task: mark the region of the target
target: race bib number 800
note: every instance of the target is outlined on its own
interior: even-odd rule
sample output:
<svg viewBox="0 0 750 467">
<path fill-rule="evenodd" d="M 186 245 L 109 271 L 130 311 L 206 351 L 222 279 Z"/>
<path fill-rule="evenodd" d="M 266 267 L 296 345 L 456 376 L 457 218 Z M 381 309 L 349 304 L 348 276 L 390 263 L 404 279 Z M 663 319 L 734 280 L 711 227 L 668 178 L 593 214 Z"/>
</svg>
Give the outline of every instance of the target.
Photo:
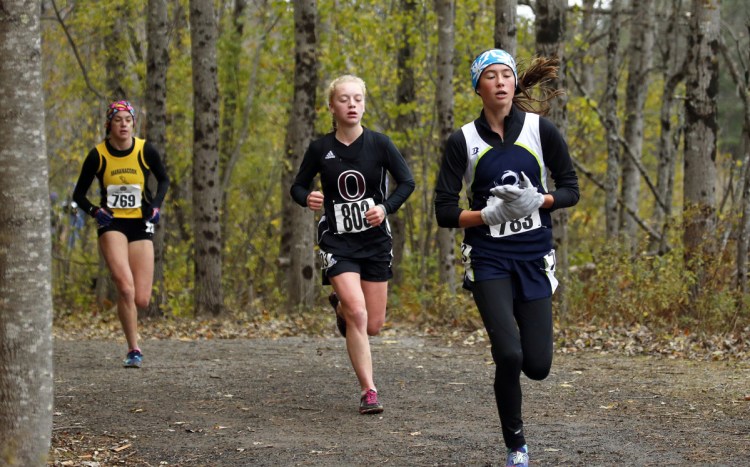
<svg viewBox="0 0 750 467">
<path fill-rule="evenodd" d="M 373 198 L 368 198 L 357 201 L 346 203 L 334 204 L 334 212 L 336 223 L 336 228 L 338 233 L 352 233 L 364 231 L 373 227 L 365 220 L 365 214 L 369 209 L 375 205 Z"/>
<path fill-rule="evenodd" d="M 110 208 L 120 209 L 139 208 L 141 205 L 141 189 L 139 184 L 130 184 L 128 185 L 109 185 L 107 188 L 107 206 Z"/>
</svg>

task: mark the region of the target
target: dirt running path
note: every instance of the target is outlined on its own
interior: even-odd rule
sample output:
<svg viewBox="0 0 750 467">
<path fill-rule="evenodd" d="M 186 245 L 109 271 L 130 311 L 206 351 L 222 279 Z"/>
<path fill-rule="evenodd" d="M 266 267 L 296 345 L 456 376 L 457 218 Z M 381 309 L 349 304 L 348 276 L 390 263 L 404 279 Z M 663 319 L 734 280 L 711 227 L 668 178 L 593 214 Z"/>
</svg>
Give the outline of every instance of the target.
<svg viewBox="0 0 750 467">
<path fill-rule="evenodd" d="M 163 466 L 383 466 L 499 466 L 504 458 L 492 388 L 494 370 L 486 344 L 449 346 L 437 338 L 383 337 L 372 340 L 376 377 L 386 412 L 378 416 L 362 416 L 357 413 L 359 391 L 341 338 L 303 338 L 144 342 L 145 364 L 141 370 L 122 369 L 122 344 L 110 341 L 56 341 L 53 465 L 95 466 L 116 465 Z M 523 379 L 527 438 L 533 466 L 641 466 L 750 465 L 750 402 L 743 400 L 750 391 L 750 362 L 722 363 L 588 354 L 556 355 L 551 376 L 541 383 Z"/>
</svg>

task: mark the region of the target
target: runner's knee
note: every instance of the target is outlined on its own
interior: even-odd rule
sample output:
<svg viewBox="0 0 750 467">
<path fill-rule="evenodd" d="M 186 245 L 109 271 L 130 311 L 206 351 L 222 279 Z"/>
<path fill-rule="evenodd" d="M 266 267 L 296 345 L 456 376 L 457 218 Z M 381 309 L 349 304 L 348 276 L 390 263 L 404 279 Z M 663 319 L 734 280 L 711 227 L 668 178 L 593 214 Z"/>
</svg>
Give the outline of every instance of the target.
<svg viewBox="0 0 750 467">
<path fill-rule="evenodd" d="M 136 296 L 135 299 L 135 303 L 136 307 L 143 309 L 147 308 L 149 306 L 150 300 L 150 295 L 143 297 Z"/>
<path fill-rule="evenodd" d="M 377 320 L 368 320 L 367 332 L 369 336 L 374 336 L 378 335 L 381 330 L 384 323 L 384 319 L 379 319 Z"/>
<path fill-rule="evenodd" d="M 546 378 L 550 373 L 551 365 L 542 365 L 539 364 L 535 365 L 524 365 L 523 372 L 529 379 L 536 380 L 542 380 Z"/>
</svg>

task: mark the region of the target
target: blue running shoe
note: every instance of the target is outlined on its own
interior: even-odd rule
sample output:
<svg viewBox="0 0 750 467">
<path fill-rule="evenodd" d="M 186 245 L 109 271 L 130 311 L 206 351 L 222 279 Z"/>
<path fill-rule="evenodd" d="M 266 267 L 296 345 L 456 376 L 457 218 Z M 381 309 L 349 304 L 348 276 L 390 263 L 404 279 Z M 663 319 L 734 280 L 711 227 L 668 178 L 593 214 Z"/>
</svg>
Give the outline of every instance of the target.
<svg viewBox="0 0 750 467">
<path fill-rule="evenodd" d="M 138 350 L 131 350 L 127 355 L 122 365 L 127 368 L 140 368 L 142 365 L 143 357 L 142 353 Z"/>
<path fill-rule="evenodd" d="M 338 309 L 339 300 L 336 293 L 334 292 L 329 295 L 329 302 L 333 308 L 336 315 L 336 321 L 337 327 L 342 337 L 346 337 L 346 322 L 344 318 L 340 316 L 337 309 Z"/>
<path fill-rule="evenodd" d="M 520 447 L 513 450 L 508 450 L 507 460 L 506 463 L 506 467 L 529 467 L 529 461 L 528 448 L 526 444 Z"/>
</svg>

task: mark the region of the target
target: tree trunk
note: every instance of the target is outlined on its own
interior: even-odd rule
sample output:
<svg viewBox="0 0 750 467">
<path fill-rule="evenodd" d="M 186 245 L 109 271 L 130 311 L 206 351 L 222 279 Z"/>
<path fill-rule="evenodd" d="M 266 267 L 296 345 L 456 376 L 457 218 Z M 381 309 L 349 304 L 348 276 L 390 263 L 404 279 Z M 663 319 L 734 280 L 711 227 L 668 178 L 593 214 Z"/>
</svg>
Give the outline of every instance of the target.
<svg viewBox="0 0 750 467">
<path fill-rule="evenodd" d="M 167 160 L 166 122 L 167 76 L 167 70 L 169 63 L 169 55 L 167 46 L 169 32 L 167 5 L 166 0 L 149 0 L 148 5 L 147 32 L 148 41 L 147 62 L 146 91 L 145 100 L 147 104 L 146 114 L 146 138 L 159 152 L 166 168 L 168 167 Z M 164 284 L 164 274 L 165 230 L 168 226 L 169 216 L 164 214 L 156 226 L 153 242 L 154 246 L 154 295 L 147 310 L 141 310 L 145 316 L 151 317 L 162 316 L 163 312 L 162 306 L 166 301 L 166 294 Z M 149 182 L 152 191 L 156 191 L 156 182 L 153 176 Z"/>
<path fill-rule="evenodd" d="M 736 267 L 737 271 L 737 290 L 744 295 L 748 292 L 748 254 L 750 243 L 750 73 L 748 56 L 739 56 L 736 61 L 727 45 L 722 42 L 721 49 L 725 64 L 737 88 L 737 94 L 742 102 L 743 110 L 742 144 L 743 150 L 742 164 L 740 221 L 738 223 Z M 748 50 L 738 45 L 734 49 L 739 53 L 743 51 L 749 55 Z M 746 18 L 745 30 L 750 32 L 750 18 Z"/>
<path fill-rule="evenodd" d="M 559 61 L 558 79 L 553 83 L 554 87 L 560 89 L 565 87 L 565 78 L 566 72 L 564 50 L 567 0 L 539 0 L 537 4 L 536 19 L 536 48 L 539 55 L 550 57 L 557 57 Z M 560 313 L 563 317 L 567 314 L 568 302 L 566 290 L 569 275 L 568 242 L 568 210 L 562 209 L 553 213 L 553 234 L 557 260 L 556 271 L 559 275 L 558 301 Z M 567 131 L 567 121 L 566 98 L 562 96 L 552 102 L 550 118 L 557 126 L 564 138 Z"/>
<path fill-rule="evenodd" d="M 32 466 L 45 465 L 49 453 L 52 427 L 53 386 L 50 204 L 48 186 L 48 162 L 46 152 L 40 23 L 40 2 L 29 0 L 4 1 L 0 10 L 0 46 L 4 52 L 0 64 L 0 86 L 3 104 L 0 113 L 0 169 L 5 176 L 0 187 L 0 338 L 0 464 L 12 466 Z"/>
<path fill-rule="evenodd" d="M 282 231 L 279 264 L 282 277 L 286 278 L 284 293 L 290 307 L 299 310 L 309 309 L 313 304 L 316 277 L 317 277 L 314 253 L 315 227 L 313 214 L 310 210 L 296 205 L 287 193 L 294 180 L 296 170 L 300 165 L 303 155 L 313 136 L 314 132 L 318 64 L 316 52 L 317 42 L 317 0 L 294 0 L 295 38 L 295 63 L 293 104 L 290 110 L 285 145 L 287 162 L 282 173 L 282 185 L 285 196 L 282 197 Z"/>
<path fill-rule="evenodd" d="M 720 12 L 719 0 L 694 0 L 692 4 L 691 31 L 688 38 L 688 49 L 685 108 L 686 123 L 684 165 L 684 201 L 683 205 L 684 223 L 683 240 L 685 248 L 685 256 L 688 269 L 695 274 L 696 283 L 692 290 L 693 296 L 701 292 L 705 276 L 705 270 L 700 263 L 713 257 L 716 248 L 716 198 L 717 170 L 716 163 L 718 130 L 717 119 L 718 67 Z"/>
<path fill-rule="evenodd" d="M 401 12 L 404 18 L 401 27 L 400 44 L 397 53 L 397 70 L 398 82 L 396 94 L 396 102 L 399 107 L 398 114 L 395 120 L 396 127 L 406 135 L 406 144 L 399 148 L 408 166 L 413 167 L 413 149 L 411 145 L 414 139 L 408 136 L 418 128 L 418 118 L 414 110 L 403 111 L 407 108 L 412 108 L 416 98 L 416 87 L 414 75 L 414 56 L 415 30 L 417 18 L 416 5 L 414 0 L 401 0 L 400 4 Z M 400 267 L 407 235 L 406 223 L 404 219 L 406 210 L 388 216 L 388 220 L 393 232 L 393 283 L 397 285 L 402 282 L 403 275 Z"/>
<path fill-rule="evenodd" d="M 439 149 L 438 153 L 442 154 L 443 147 L 454 129 L 454 97 L 452 84 L 454 76 L 454 68 L 453 64 L 455 43 L 455 0 L 436 0 L 435 7 L 438 20 L 437 70 L 436 93 L 436 114 L 438 119 Z M 455 229 L 438 228 L 437 235 L 437 248 L 439 256 L 438 261 L 440 282 L 446 286 L 451 293 L 457 289 L 455 242 Z"/>
<path fill-rule="evenodd" d="M 588 53 L 581 57 L 577 64 L 580 70 L 579 74 L 581 81 L 581 85 L 586 95 L 591 95 L 594 89 L 595 78 L 594 69 L 595 60 L 592 56 L 591 51 L 594 33 L 598 31 L 596 27 L 597 19 L 594 12 L 595 6 L 597 0 L 582 0 L 582 16 L 580 30 L 579 34 L 583 37 L 583 41 L 588 49 Z"/>
<path fill-rule="evenodd" d="M 238 113 L 240 96 L 239 82 L 240 66 L 240 58 L 243 52 L 242 43 L 244 28 L 244 18 L 247 0 L 235 0 L 228 32 L 223 33 L 230 35 L 229 48 L 222 64 L 224 72 L 230 76 L 223 82 L 227 84 L 222 89 L 222 94 L 220 151 L 220 165 L 222 175 L 222 212 L 227 212 L 227 203 L 228 187 L 223 181 L 230 179 L 233 168 L 231 162 L 234 151 L 238 149 L 236 144 L 238 137 L 238 123 L 242 122 Z M 237 227 L 226 221 L 222 223 L 222 238 L 225 243 L 228 238 L 228 230 Z"/>
<path fill-rule="evenodd" d="M 607 71 L 606 86 L 604 94 L 605 124 L 607 147 L 607 161 L 605 183 L 605 217 L 606 235 L 608 239 L 616 239 L 619 232 L 619 219 L 618 186 L 621 171 L 620 160 L 621 148 L 619 140 L 619 120 L 617 111 L 618 103 L 618 95 L 617 91 L 619 82 L 620 54 L 619 42 L 621 25 L 620 2 L 612 2 L 611 7 L 607 52 Z"/>
<path fill-rule="evenodd" d="M 517 0 L 495 0 L 495 17 L 494 44 L 496 48 L 503 49 L 515 57 L 517 45 L 517 29 L 516 24 L 517 12 L 516 14 L 518 4 Z"/>
<path fill-rule="evenodd" d="M 625 110 L 624 137 L 625 143 L 629 149 L 630 156 L 622 159 L 622 182 L 621 187 L 622 199 L 626 207 L 633 212 L 638 212 L 638 205 L 641 179 L 638 167 L 642 158 L 644 117 L 644 108 L 648 90 L 648 76 L 650 71 L 654 46 L 653 18 L 654 14 L 654 0 L 633 0 L 632 7 L 633 14 L 630 31 L 630 45 L 627 54 L 629 58 L 628 76 L 625 99 Z M 638 245 L 637 224 L 624 208 L 621 212 L 620 231 L 624 243 L 630 243 L 631 254 L 635 252 Z"/>
<path fill-rule="evenodd" d="M 658 149 L 658 157 L 656 195 L 663 203 L 655 203 L 652 219 L 656 226 L 662 225 L 661 239 L 652 238 L 651 243 L 648 248 L 649 252 L 661 254 L 665 253 L 669 247 L 667 234 L 671 224 L 674 182 L 676 167 L 676 155 L 678 151 L 678 136 L 680 132 L 679 128 L 673 128 L 672 122 L 676 104 L 676 93 L 677 87 L 684 78 L 685 55 L 679 46 L 681 32 L 679 26 L 679 17 L 683 13 L 680 7 L 681 0 L 673 0 L 665 13 L 668 17 L 660 61 L 664 67 L 662 99 L 660 114 L 660 133 Z"/>
<path fill-rule="evenodd" d="M 190 0 L 191 45 L 194 119 L 193 164 L 193 217 L 195 260 L 194 309 L 196 315 L 219 315 L 223 312 L 221 217 L 221 190 L 219 176 L 219 102 L 217 76 L 217 27 L 213 0 Z"/>
</svg>

